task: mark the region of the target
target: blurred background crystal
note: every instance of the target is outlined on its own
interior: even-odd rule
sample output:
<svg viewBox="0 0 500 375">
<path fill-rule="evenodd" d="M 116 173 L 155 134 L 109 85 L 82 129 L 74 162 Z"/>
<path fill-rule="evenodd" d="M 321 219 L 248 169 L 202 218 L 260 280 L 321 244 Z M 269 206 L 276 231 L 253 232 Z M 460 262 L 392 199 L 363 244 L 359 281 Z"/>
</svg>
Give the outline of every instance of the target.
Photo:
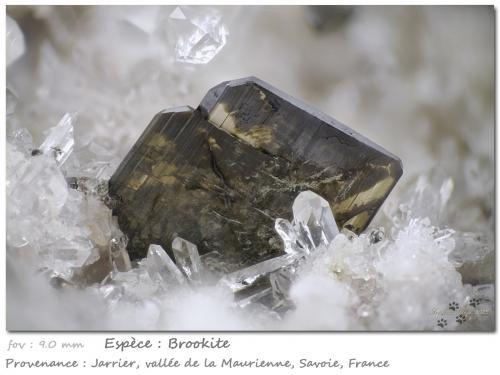
<svg viewBox="0 0 500 375">
<path fill-rule="evenodd" d="M 7 6 L 7 98 L 6 155 L 7 325 L 9 329 L 81 330 L 86 329 L 178 329 L 294 330 L 309 329 L 346 330 L 444 330 L 436 324 L 435 310 L 445 310 L 451 301 L 487 312 L 473 315 L 465 324 L 449 324 L 445 329 L 494 329 L 494 81 L 494 8 L 489 6 L 312 8 L 299 6 L 262 7 L 88 6 Z M 235 281 L 242 294 L 240 299 L 216 282 L 227 273 L 215 252 L 201 256 L 200 263 L 209 275 L 202 284 L 188 282 L 165 250 L 157 248 L 141 262 L 130 262 L 125 251 L 127 240 L 112 217 L 105 184 L 152 116 L 167 107 L 198 103 L 207 88 L 225 80 L 254 75 L 330 114 L 402 158 L 406 172 L 365 233 L 358 236 L 342 231 L 326 244 L 321 233 L 322 242 L 304 261 L 287 265 L 278 260 Z M 274 222 L 289 256 L 302 259 L 303 250 L 291 216 Z M 48 138 L 52 147 L 68 150 L 64 164 L 39 149 Z M 63 121 L 61 136 L 51 133 L 66 113 L 78 113 L 78 121 L 71 121 L 73 146 L 70 126 Z M 243 293 L 249 288 L 238 280 L 260 279 L 268 283 L 255 293 Z M 478 307 L 469 306 L 472 300 L 480 301 Z"/>
<path fill-rule="evenodd" d="M 25 45 L 24 36 L 18 25 L 14 19 L 7 15 L 6 20 L 6 52 L 7 58 L 6 62 L 8 66 L 20 57 L 24 53 L 25 49 Z"/>
</svg>

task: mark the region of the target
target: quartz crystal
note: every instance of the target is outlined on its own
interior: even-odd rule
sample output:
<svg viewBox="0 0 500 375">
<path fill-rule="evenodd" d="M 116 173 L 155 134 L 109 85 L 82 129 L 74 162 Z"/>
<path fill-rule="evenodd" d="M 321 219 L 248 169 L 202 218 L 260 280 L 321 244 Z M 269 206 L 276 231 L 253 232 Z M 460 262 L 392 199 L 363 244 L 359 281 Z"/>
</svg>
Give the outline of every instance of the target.
<svg viewBox="0 0 500 375">
<path fill-rule="evenodd" d="M 68 188 L 64 176 L 55 165 L 54 161 L 44 155 L 38 155 L 30 161 L 18 166 L 16 173 L 19 182 L 12 188 L 16 190 L 19 189 L 23 190 L 24 201 L 22 205 L 24 211 L 29 212 L 31 210 L 41 213 L 49 217 L 53 217 L 59 214 L 65 203 L 68 196 Z M 17 194 L 13 190 L 11 194 Z"/>
<path fill-rule="evenodd" d="M 294 216 L 295 229 L 300 234 L 299 239 L 303 244 L 304 249 L 314 249 L 321 245 L 328 245 L 339 232 L 332 211 L 328 202 L 316 193 L 310 191 L 306 191 L 299 194 L 295 200 L 292 207 Z"/>
<path fill-rule="evenodd" d="M 298 236 L 292 224 L 286 219 L 278 218 L 275 222 L 275 229 L 281 238 L 284 244 L 284 249 L 286 253 L 292 254 L 296 254 L 300 253 L 304 251 L 304 247 L 299 243 Z"/>
<path fill-rule="evenodd" d="M 73 124 L 76 118 L 75 114 L 66 113 L 57 125 L 49 130 L 45 141 L 41 144 L 40 149 L 44 154 L 53 156 L 58 164 L 61 165 L 66 161 L 71 154 L 74 146 L 73 129 Z"/>
<path fill-rule="evenodd" d="M 273 258 L 253 265 L 224 276 L 219 282 L 219 285 L 227 288 L 235 294 L 235 299 L 241 299 L 246 298 L 269 288 L 270 284 L 269 278 L 272 273 L 298 262 L 300 258 L 297 256 L 287 254 L 282 256 Z"/>
<path fill-rule="evenodd" d="M 275 272 L 270 275 L 270 282 L 272 290 L 273 302 L 273 309 L 280 311 L 285 311 L 292 308 L 293 304 L 290 300 L 289 294 L 292 283 L 296 276 L 297 268 L 298 268 L 296 264 L 292 264 L 292 265 L 284 267 Z"/>
<path fill-rule="evenodd" d="M 114 223 L 112 231 L 112 236 L 109 242 L 109 251 L 112 263 L 114 267 L 117 271 L 125 272 L 131 269 L 131 264 L 126 247 L 128 240 L 124 234 L 117 230 L 118 224 Z"/>
<path fill-rule="evenodd" d="M 160 245 L 151 244 L 149 248 L 145 264 L 147 271 L 152 279 L 163 285 L 165 288 L 169 286 L 183 284 L 186 280 L 184 276 L 165 251 Z"/>
<path fill-rule="evenodd" d="M 166 30 L 167 36 L 171 43 L 174 47 L 176 59 L 181 62 L 196 64 L 205 64 L 214 58 L 225 45 L 228 32 L 222 21 L 222 14 L 214 8 L 201 6 L 177 6 L 170 14 L 168 18 L 168 29 Z"/>
<path fill-rule="evenodd" d="M 93 252 L 94 247 L 91 241 L 81 238 L 80 239 L 76 238 L 69 240 L 63 238 L 54 242 L 39 253 L 41 257 L 41 261 L 40 265 L 48 268 L 58 273 L 67 277 L 71 276 L 71 268 L 77 268 L 81 267 L 88 262 Z M 94 262 L 97 259 L 93 258 Z"/>
<path fill-rule="evenodd" d="M 172 249 L 176 263 L 187 278 L 189 280 L 193 282 L 197 282 L 201 281 L 201 276 L 202 266 L 199 254 L 196 246 L 188 241 L 185 240 L 177 236 L 172 243 Z"/>
<path fill-rule="evenodd" d="M 8 15 L 6 17 L 6 57 L 7 67 L 11 64 L 16 60 L 22 55 L 24 54 L 25 49 L 25 45 L 24 36 L 16 21 Z"/>
<path fill-rule="evenodd" d="M 275 218 L 291 219 L 290 205 L 300 192 L 310 191 L 320 195 L 325 201 L 306 192 L 299 200 L 295 210 L 310 241 L 327 241 L 337 232 L 335 224 L 324 203 L 332 208 L 338 226 L 359 233 L 366 227 L 403 172 L 399 159 L 342 124 L 256 78 L 250 77 L 220 84 L 209 91 L 198 108 L 180 107 L 158 113 L 119 166 L 109 182 L 109 193 L 117 203 L 114 209 L 121 229 L 129 239 L 128 249 L 132 260 L 144 257 L 150 243 L 160 244 L 172 257 L 170 246 L 175 237 L 187 238 L 197 247 L 201 255 L 216 251 L 226 272 L 232 272 L 283 254 L 283 244 L 275 228 Z M 312 203 L 310 210 L 301 207 Z M 319 233 L 318 226 L 325 224 Z"/>
<path fill-rule="evenodd" d="M 158 291 L 158 285 L 152 281 L 147 271 L 143 267 L 135 268 L 127 272 L 115 272 L 111 273 L 109 282 L 118 289 L 113 292 L 111 290 L 107 292 L 114 294 L 113 298 L 117 299 L 121 298 L 133 301 L 140 301 L 152 296 Z"/>
<path fill-rule="evenodd" d="M 482 260 L 486 255 L 492 251 L 492 249 L 489 245 L 487 239 L 483 236 L 477 233 L 463 232 L 456 232 L 453 237 L 455 241 L 455 246 L 449 257 L 451 261 L 452 261 L 459 265 L 469 262 L 476 262 Z"/>
<path fill-rule="evenodd" d="M 327 246 L 335 237 L 339 232 L 333 213 L 328 202 L 317 194 L 311 191 L 304 191 L 299 194 L 294 201 L 292 208 L 294 219 L 292 224 L 287 219 L 278 218 L 275 222 L 275 229 L 282 239 L 285 252 L 292 254 L 297 254 L 301 253 L 308 254 L 320 246 Z M 343 231 L 350 231 L 344 227 Z"/>
</svg>

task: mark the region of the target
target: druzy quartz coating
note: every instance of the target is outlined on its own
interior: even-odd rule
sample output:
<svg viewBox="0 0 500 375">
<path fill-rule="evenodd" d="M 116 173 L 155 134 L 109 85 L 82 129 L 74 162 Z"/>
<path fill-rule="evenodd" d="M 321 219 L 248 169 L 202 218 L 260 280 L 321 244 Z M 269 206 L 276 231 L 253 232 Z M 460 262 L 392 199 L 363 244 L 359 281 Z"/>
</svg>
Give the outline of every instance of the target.
<svg viewBox="0 0 500 375">
<path fill-rule="evenodd" d="M 214 252 L 219 255 L 225 272 L 232 272 L 283 254 L 283 243 L 275 229 L 275 218 L 292 219 L 290 207 L 298 193 L 311 190 L 326 199 L 332 209 L 338 226 L 359 233 L 367 226 L 402 174 L 402 165 L 398 158 L 339 122 L 256 78 L 250 77 L 221 83 L 209 90 L 197 109 L 182 107 L 165 110 L 157 114 L 132 148 L 110 180 L 109 192 L 118 202 L 114 210 L 121 228 L 129 237 L 128 250 L 132 258 L 144 258 L 150 244 L 159 244 L 173 257 L 171 243 L 177 236 L 186 239 L 197 246 L 200 255 Z"/>
</svg>

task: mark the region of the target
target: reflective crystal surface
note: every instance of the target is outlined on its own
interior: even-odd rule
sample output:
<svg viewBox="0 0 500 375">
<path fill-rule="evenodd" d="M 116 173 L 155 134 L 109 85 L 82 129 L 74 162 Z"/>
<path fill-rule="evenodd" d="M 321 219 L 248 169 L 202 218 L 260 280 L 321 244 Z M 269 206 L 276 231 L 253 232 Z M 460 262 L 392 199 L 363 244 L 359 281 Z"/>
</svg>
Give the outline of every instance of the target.
<svg viewBox="0 0 500 375">
<path fill-rule="evenodd" d="M 214 8 L 208 7 L 177 6 L 170 14 L 168 18 L 168 29 L 166 30 L 167 36 L 174 47 L 176 59 L 181 62 L 196 64 L 204 64 L 209 62 L 225 46 L 228 32 L 222 21 L 222 14 Z"/>
<path fill-rule="evenodd" d="M 93 253 L 94 245 L 88 240 L 75 238 L 71 240 L 61 239 L 53 243 L 40 252 L 42 263 L 42 265 L 62 275 L 69 276 L 71 275 L 70 269 L 81 267 L 89 260 L 89 258 Z M 96 260 L 95 256 L 92 260 Z"/>
<path fill-rule="evenodd" d="M 164 288 L 168 288 L 170 286 L 177 285 L 185 283 L 186 279 L 181 272 L 168 255 L 160 245 L 153 244 L 149 246 L 147 257 L 144 264 L 151 278 L 161 284 Z"/>
<path fill-rule="evenodd" d="M 311 191 L 306 191 L 300 193 L 295 199 L 292 207 L 294 218 L 292 223 L 285 219 L 279 218 L 275 220 L 275 230 L 280 236 L 283 242 L 285 252 L 292 254 L 308 254 L 320 246 L 328 246 L 339 232 L 334 216 L 328 202 L 317 194 Z M 354 235 L 349 229 L 343 227 L 342 231 L 350 232 Z"/>
<path fill-rule="evenodd" d="M 199 282 L 201 278 L 202 266 L 199 254 L 196 246 L 188 241 L 183 239 L 177 236 L 172 243 L 172 249 L 176 263 L 188 280 L 196 282 Z"/>
<path fill-rule="evenodd" d="M 299 194 L 295 200 L 292 207 L 294 218 L 294 225 L 295 229 L 299 235 L 298 240 L 303 243 L 304 249 L 314 249 L 321 245 L 328 245 L 339 232 L 338 228 L 328 201 L 327 201 L 317 194 L 311 191 L 306 191 Z"/>
<path fill-rule="evenodd" d="M 45 141 L 41 144 L 40 149 L 44 154 L 53 156 L 58 164 L 61 165 L 66 161 L 71 154 L 74 146 L 73 129 L 73 124 L 76 118 L 75 114 L 66 113 L 57 125 L 49 130 Z"/>
<path fill-rule="evenodd" d="M 275 229 L 283 241 L 284 245 L 284 249 L 286 253 L 293 254 L 298 254 L 302 252 L 306 251 L 303 246 L 299 242 L 298 235 L 293 225 L 286 219 L 278 218 L 275 222 Z"/>
<path fill-rule="evenodd" d="M 109 249 L 111 260 L 115 269 L 118 271 L 125 272 L 131 269 L 131 264 L 129 256 L 126 247 L 128 241 L 125 235 L 118 230 L 116 230 L 117 226 L 112 227 L 115 229 L 111 239 L 109 242 Z"/>
<path fill-rule="evenodd" d="M 236 299 L 241 299 L 246 298 L 269 288 L 269 278 L 272 273 L 283 268 L 291 265 L 297 262 L 300 258 L 296 256 L 287 254 L 282 256 L 273 258 L 253 265 L 224 276 L 219 282 L 219 284 L 230 289 L 234 293 Z"/>
<path fill-rule="evenodd" d="M 158 113 L 123 160 L 109 182 L 109 194 L 118 203 L 113 209 L 122 230 L 129 239 L 128 249 L 132 259 L 143 258 L 150 243 L 160 244 L 172 256 L 170 246 L 175 237 L 185 238 L 196 245 L 201 255 L 213 252 L 220 254 L 221 269 L 232 272 L 284 254 L 282 241 L 275 228 L 275 218 L 292 219 L 291 204 L 300 192 L 312 191 L 324 198 L 317 198 L 311 193 L 304 193 L 297 202 L 294 211 L 301 229 L 300 235 L 313 247 L 330 239 L 337 231 L 334 223 L 358 233 L 366 227 L 403 172 L 399 159 L 342 124 L 254 77 L 221 83 L 209 91 L 198 108 L 180 107 Z M 326 208 L 329 204 L 335 214 L 335 221 Z M 290 253 L 298 251 L 290 246 Z"/>
<path fill-rule="evenodd" d="M 297 268 L 297 264 L 292 264 L 292 265 L 282 268 L 274 272 L 270 276 L 270 282 L 272 290 L 273 302 L 272 308 L 279 311 L 285 311 L 293 307 L 293 304 L 290 300 L 289 294 L 292 283 L 296 277 Z"/>
</svg>

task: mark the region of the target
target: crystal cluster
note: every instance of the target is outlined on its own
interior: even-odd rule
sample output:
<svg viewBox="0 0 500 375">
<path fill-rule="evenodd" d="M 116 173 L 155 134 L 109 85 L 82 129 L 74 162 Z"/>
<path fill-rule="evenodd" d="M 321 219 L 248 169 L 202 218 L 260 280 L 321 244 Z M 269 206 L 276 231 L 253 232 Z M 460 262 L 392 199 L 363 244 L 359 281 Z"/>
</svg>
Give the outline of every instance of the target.
<svg viewBox="0 0 500 375">
<path fill-rule="evenodd" d="M 286 255 L 270 259 L 226 275 L 219 281 L 219 285 L 229 288 L 234 293 L 239 305 L 243 307 L 251 303 L 261 303 L 279 311 L 286 310 L 290 305 L 288 296 L 291 284 L 300 264 L 305 258 L 316 250 L 328 246 L 339 232 L 331 209 L 328 202 L 320 196 L 310 191 L 304 191 L 297 196 L 292 207 L 294 218 L 292 223 L 280 218 L 276 219 L 275 224 L 276 230 L 282 239 Z"/>
<path fill-rule="evenodd" d="M 127 240 L 118 227 L 115 219 L 102 201 L 102 197 L 87 189 L 82 189 L 83 181 L 71 176 L 71 170 L 75 164 L 81 164 L 83 157 L 74 155 L 75 142 L 73 134 L 77 115 L 69 113 L 64 115 L 57 125 L 47 130 L 43 141 L 37 148 L 33 143 L 33 138 L 27 129 L 19 127 L 14 123 L 9 126 L 7 137 L 7 193 L 9 200 L 7 207 L 7 246 L 10 253 L 48 271 L 50 275 L 66 282 L 84 283 L 99 281 L 114 267 L 121 270 L 126 270 L 132 268 L 126 248 Z M 88 180 L 95 180 L 97 176 L 89 174 Z"/>
<path fill-rule="evenodd" d="M 172 243 L 175 263 L 160 245 L 152 244 L 148 248 L 147 256 L 139 262 L 137 266 L 125 271 L 114 270 L 104 279 L 99 288 L 99 292 L 103 294 L 109 303 L 114 304 L 120 301 L 141 302 L 147 297 L 160 296 L 181 286 L 189 285 L 194 286 L 200 284 L 204 277 L 204 270 L 197 249 L 195 245 L 177 236 Z"/>
</svg>

